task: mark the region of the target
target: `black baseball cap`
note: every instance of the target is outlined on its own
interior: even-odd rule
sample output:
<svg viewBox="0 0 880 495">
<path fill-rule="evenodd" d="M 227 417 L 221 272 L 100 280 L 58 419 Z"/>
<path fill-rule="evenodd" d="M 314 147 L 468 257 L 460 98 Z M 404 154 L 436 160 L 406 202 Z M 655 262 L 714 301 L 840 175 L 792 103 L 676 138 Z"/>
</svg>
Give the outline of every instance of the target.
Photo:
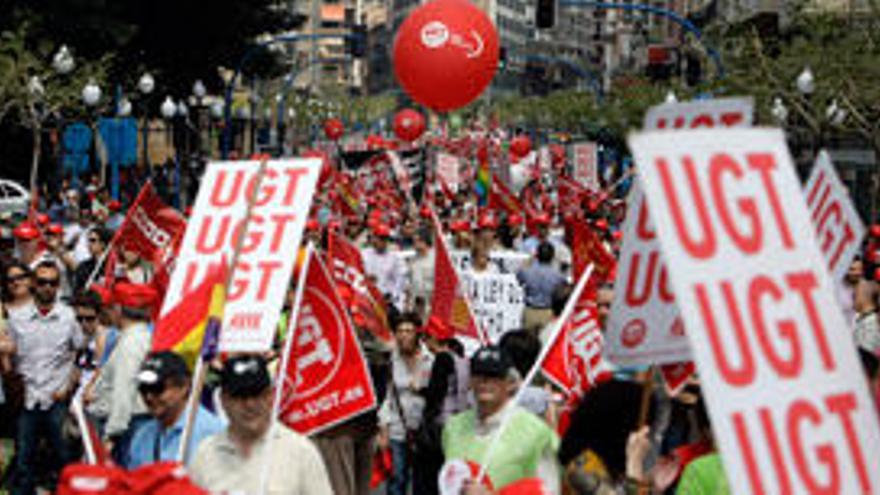
<svg viewBox="0 0 880 495">
<path fill-rule="evenodd" d="M 497 346 L 491 345 L 480 348 L 472 357 L 470 363 L 471 371 L 471 375 L 496 378 L 503 378 L 508 377 L 513 366 L 512 361 L 505 351 Z"/>
<path fill-rule="evenodd" d="M 167 380 L 173 378 L 185 380 L 189 378 L 189 371 L 186 363 L 180 355 L 170 351 L 160 351 L 149 354 L 145 359 L 137 376 L 138 387 L 141 392 L 148 392 L 161 393 L 164 389 Z"/>
<path fill-rule="evenodd" d="M 271 386 L 271 379 L 267 367 L 266 360 L 261 356 L 233 356 L 226 361 L 221 372 L 221 387 L 223 392 L 233 397 L 243 398 L 257 396 Z"/>
</svg>

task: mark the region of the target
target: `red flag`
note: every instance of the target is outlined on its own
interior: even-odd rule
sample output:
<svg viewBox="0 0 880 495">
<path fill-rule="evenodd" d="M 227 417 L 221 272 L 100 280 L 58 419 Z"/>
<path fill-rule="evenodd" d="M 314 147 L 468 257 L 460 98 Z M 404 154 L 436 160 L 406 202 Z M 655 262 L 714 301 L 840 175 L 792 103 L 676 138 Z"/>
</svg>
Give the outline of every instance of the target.
<svg viewBox="0 0 880 495">
<path fill-rule="evenodd" d="M 554 341 L 550 343 L 551 348 L 541 365 L 542 372 L 553 382 L 573 397 L 581 397 L 595 385 L 611 378 L 611 368 L 602 356 L 603 340 L 596 307 L 592 302 L 586 302 L 581 297 L 568 319 Z"/>
<path fill-rule="evenodd" d="M 570 226 L 572 230 L 572 259 L 574 280 L 578 280 L 588 265 L 593 264 L 595 268 L 592 277 L 597 283 L 607 280 L 616 265 L 616 259 L 607 249 L 600 238 L 587 222 L 580 220 L 572 221 Z"/>
<path fill-rule="evenodd" d="M 295 331 L 291 336 L 290 360 L 285 373 L 284 386 L 279 419 L 287 426 L 307 436 L 333 426 L 375 407 L 377 402 L 369 372 L 354 330 L 325 265 L 319 257 L 315 256 L 306 276 L 305 290 Z"/>
<path fill-rule="evenodd" d="M 522 216 L 523 210 L 523 205 L 502 180 L 497 178 L 491 182 L 490 192 L 488 202 L 488 208 L 492 209 L 505 211 L 509 216 L 514 214 Z"/>
<path fill-rule="evenodd" d="M 589 192 L 573 179 L 567 176 L 563 175 L 557 179 L 558 207 L 561 212 L 579 212 L 581 203 L 583 199 Z"/>
<path fill-rule="evenodd" d="M 106 270 L 107 278 L 106 285 L 110 285 L 115 267 L 117 247 L 121 246 L 128 250 L 136 252 L 154 267 L 154 273 L 162 273 L 175 254 L 186 228 L 186 222 L 177 210 L 164 204 L 149 182 L 144 186 L 131 206 L 123 223 L 115 234 L 111 243 Z"/>
<path fill-rule="evenodd" d="M 486 337 L 476 323 L 464 293 L 463 288 L 446 246 L 442 231 L 438 220 L 434 216 L 435 234 L 435 248 L 434 291 L 431 306 L 431 317 L 437 317 L 452 328 L 455 334 L 487 342 Z"/>
<path fill-rule="evenodd" d="M 352 297 L 352 301 L 348 305 L 357 324 L 370 332 L 381 341 L 390 344 L 393 340 L 387 316 L 387 310 L 384 299 L 379 291 L 366 275 L 362 257 L 360 251 L 345 238 L 331 230 L 328 234 L 328 258 L 331 265 L 333 280 L 338 288 L 345 288 Z"/>
</svg>

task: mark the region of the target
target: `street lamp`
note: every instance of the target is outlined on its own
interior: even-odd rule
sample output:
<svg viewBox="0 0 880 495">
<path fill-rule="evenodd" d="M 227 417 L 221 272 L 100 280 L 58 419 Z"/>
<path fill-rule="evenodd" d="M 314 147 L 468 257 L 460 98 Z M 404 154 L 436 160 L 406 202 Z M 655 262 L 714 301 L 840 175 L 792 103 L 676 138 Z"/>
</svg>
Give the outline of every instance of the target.
<svg viewBox="0 0 880 495">
<path fill-rule="evenodd" d="M 117 105 L 117 117 L 130 117 L 132 110 L 132 105 L 130 101 L 127 97 L 123 96 L 119 101 Z"/>
<path fill-rule="evenodd" d="M 196 80 L 192 87 L 193 95 L 199 100 L 205 97 L 206 93 L 206 88 L 204 84 L 201 80 Z"/>
<path fill-rule="evenodd" d="M 665 103 L 668 104 L 674 104 L 678 102 L 678 100 L 676 95 L 673 90 L 669 90 L 666 95 L 665 99 Z"/>
<path fill-rule="evenodd" d="M 75 62 L 67 46 L 62 44 L 58 51 L 53 58 L 52 65 L 55 71 L 61 75 L 68 74 L 75 68 Z"/>
<path fill-rule="evenodd" d="M 152 168 L 149 162 L 148 144 L 150 127 L 149 106 L 149 98 L 155 87 L 155 81 L 153 77 L 150 73 L 146 72 L 140 76 L 137 86 L 142 96 L 142 105 L 143 123 L 142 127 L 143 157 L 143 163 L 147 170 L 149 175 L 152 176 Z"/>
<path fill-rule="evenodd" d="M 770 112 L 779 125 L 783 125 L 787 120 L 789 112 L 785 105 L 780 97 L 775 97 L 773 101 L 773 105 Z"/>
<path fill-rule="evenodd" d="M 143 95 L 147 95 L 151 94 L 155 86 L 155 81 L 152 75 L 148 73 L 144 73 L 140 78 L 138 84 L 138 89 Z"/>
<path fill-rule="evenodd" d="M 841 126 L 845 120 L 848 115 L 845 109 L 839 107 L 837 102 L 835 98 L 826 110 L 826 117 L 830 123 L 834 126 Z"/>
<path fill-rule="evenodd" d="M 815 90 L 815 78 L 810 68 L 809 67 L 805 67 L 796 80 L 796 86 L 799 92 L 805 96 L 811 96 Z"/>
<path fill-rule="evenodd" d="M 82 92 L 82 98 L 84 103 L 89 107 L 95 107 L 99 102 L 102 95 L 101 89 L 93 80 L 89 80 L 89 82 L 83 87 Z"/>
<path fill-rule="evenodd" d="M 174 102 L 170 96 L 166 96 L 166 98 L 160 107 L 161 114 L 165 119 L 169 119 L 173 118 L 177 110 L 177 106 Z"/>
</svg>

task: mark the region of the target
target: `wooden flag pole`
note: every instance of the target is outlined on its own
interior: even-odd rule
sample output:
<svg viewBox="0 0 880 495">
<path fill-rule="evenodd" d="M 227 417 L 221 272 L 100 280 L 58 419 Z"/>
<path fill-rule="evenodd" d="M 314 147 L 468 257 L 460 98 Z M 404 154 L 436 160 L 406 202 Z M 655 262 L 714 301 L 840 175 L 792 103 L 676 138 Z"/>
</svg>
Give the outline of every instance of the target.
<svg viewBox="0 0 880 495">
<path fill-rule="evenodd" d="M 522 397 L 526 388 L 533 380 L 541 368 L 543 362 L 552 349 L 552 345 L 563 331 L 566 322 L 573 312 L 582 293 L 585 288 L 594 268 L 592 264 L 585 270 L 568 300 L 563 312 L 555 321 L 547 345 L 543 346 L 541 352 L 529 372 L 523 380 L 517 392 L 510 400 L 513 405 L 518 404 Z M 496 450 L 500 439 L 510 419 L 510 413 L 513 409 L 507 408 L 497 429 L 494 433 L 480 463 L 480 470 L 475 481 L 479 485 L 486 474 L 488 466 Z"/>
<path fill-rule="evenodd" d="M 208 369 L 204 362 L 203 353 L 200 351 L 194 367 L 192 388 L 187 401 L 186 420 L 181 437 L 180 448 L 177 459 L 184 464 L 188 463 L 191 447 L 192 433 L 194 428 L 194 424 L 198 409 L 199 403 Z M 227 278 L 225 284 L 227 288 L 231 285 L 237 263 L 240 256 L 252 217 L 253 210 L 257 196 L 268 166 L 268 160 L 264 159 L 260 162 L 260 167 L 257 173 L 254 187 L 249 196 L 244 220 L 241 232 L 234 249 L 231 264 L 227 266 Z"/>
<path fill-rule="evenodd" d="M 267 433 L 266 446 L 261 473 L 259 494 L 263 495 L 267 494 L 269 476 L 272 458 L 271 454 L 274 437 L 274 433 L 278 423 L 284 386 L 294 341 L 296 336 L 296 329 L 307 276 L 313 252 L 313 246 L 310 241 L 306 247 L 305 258 L 298 278 L 294 301 L 287 324 L 286 341 L 279 367 L 277 371 L 270 425 Z"/>
</svg>

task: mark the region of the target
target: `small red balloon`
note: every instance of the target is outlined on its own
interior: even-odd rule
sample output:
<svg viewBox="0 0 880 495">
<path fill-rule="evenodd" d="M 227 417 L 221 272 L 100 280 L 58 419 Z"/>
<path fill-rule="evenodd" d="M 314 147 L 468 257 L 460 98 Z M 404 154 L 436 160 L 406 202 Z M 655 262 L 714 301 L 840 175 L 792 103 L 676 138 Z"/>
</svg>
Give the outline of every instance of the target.
<svg viewBox="0 0 880 495">
<path fill-rule="evenodd" d="M 483 10 L 466 0 L 434 0 L 415 9 L 399 28 L 394 44 L 393 54 L 395 75 L 403 88 L 414 100 L 431 109 L 442 112 L 462 107 L 476 99 L 492 81 L 498 66 L 499 42 L 497 30 Z"/>
<path fill-rule="evenodd" d="M 529 154 L 531 150 L 531 142 L 527 135 L 521 135 L 514 138 L 510 143 L 510 151 L 517 159 L 522 158 Z"/>
<path fill-rule="evenodd" d="M 425 120 L 422 114 L 412 109 L 407 108 L 399 111 L 394 117 L 393 128 L 396 136 L 403 141 L 411 142 L 417 140 L 424 133 L 426 125 Z"/>
<path fill-rule="evenodd" d="M 344 125 L 342 121 L 336 118 L 332 118 L 325 121 L 324 126 L 324 131 L 327 138 L 335 141 L 339 139 L 343 136 L 345 129 Z"/>
</svg>

